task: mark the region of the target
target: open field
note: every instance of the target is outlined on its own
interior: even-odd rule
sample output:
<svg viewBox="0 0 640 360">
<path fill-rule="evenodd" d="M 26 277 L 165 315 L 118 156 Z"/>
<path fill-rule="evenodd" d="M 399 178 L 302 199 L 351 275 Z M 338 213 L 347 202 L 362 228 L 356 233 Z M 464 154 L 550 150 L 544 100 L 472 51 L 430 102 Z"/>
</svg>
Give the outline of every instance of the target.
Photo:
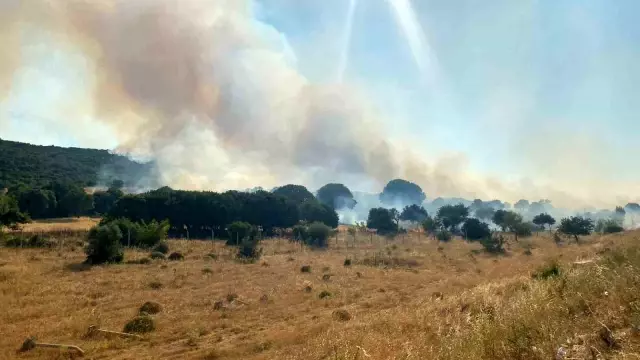
<svg viewBox="0 0 640 360">
<path fill-rule="evenodd" d="M 87 231 L 101 221 L 100 218 L 82 217 L 77 218 L 63 218 L 59 219 L 37 220 L 21 226 L 21 230 L 25 232 L 39 232 L 62 231 L 66 230 L 71 231 Z"/>
<path fill-rule="evenodd" d="M 640 341 L 634 329 L 640 324 L 640 256 L 635 248 L 640 232 L 630 232 L 624 234 L 583 238 L 580 245 L 568 242 L 558 247 L 547 234 L 509 244 L 506 256 L 492 256 L 481 252 L 479 244 L 470 244 L 458 239 L 444 245 L 414 234 L 392 240 L 362 235 L 353 246 L 347 246 L 350 236 L 342 232 L 327 251 L 309 251 L 284 240 L 264 241 L 264 257 L 255 264 L 241 264 L 234 260 L 232 250 L 219 242 L 170 240 L 171 250 L 185 253 L 185 260 L 89 267 L 79 265 L 84 259 L 83 251 L 70 241 L 63 249 L 0 249 L 0 359 L 48 359 L 69 357 L 57 350 L 37 349 L 17 356 L 15 352 L 27 336 L 34 335 L 43 342 L 79 345 L 86 352 L 86 359 L 488 359 L 553 359 L 560 345 L 569 351 L 564 358 L 590 359 L 594 358 L 638 359 Z M 120 332 L 146 300 L 161 303 L 163 311 L 154 316 L 157 328 L 139 341 L 85 336 L 90 325 Z M 554 258 L 561 262 L 562 274 L 546 280 L 532 278 L 531 274 Z M 148 253 L 132 250 L 126 252 L 125 262 L 147 257 Z M 302 265 L 310 265 L 311 273 L 300 272 Z M 346 258 L 351 259 L 353 266 L 343 266 Z M 320 299 L 323 290 L 330 294 Z"/>
</svg>

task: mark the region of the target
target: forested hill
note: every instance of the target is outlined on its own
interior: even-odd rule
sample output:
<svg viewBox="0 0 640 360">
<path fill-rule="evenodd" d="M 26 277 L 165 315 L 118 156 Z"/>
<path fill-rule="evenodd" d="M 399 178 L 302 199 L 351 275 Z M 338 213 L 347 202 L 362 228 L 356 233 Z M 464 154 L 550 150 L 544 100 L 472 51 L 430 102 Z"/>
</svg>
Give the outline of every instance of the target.
<svg viewBox="0 0 640 360">
<path fill-rule="evenodd" d="M 128 185 L 133 185 L 150 174 L 152 166 L 135 162 L 124 156 L 113 154 L 106 150 L 102 150 L 75 148 L 66 148 L 54 146 L 40 146 L 4 140 L 0 139 L 0 189 L 22 184 L 31 187 L 42 187 L 54 181 L 63 182 L 69 182 L 81 186 L 92 186 L 110 183 L 114 179 L 122 180 Z"/>
</svg>

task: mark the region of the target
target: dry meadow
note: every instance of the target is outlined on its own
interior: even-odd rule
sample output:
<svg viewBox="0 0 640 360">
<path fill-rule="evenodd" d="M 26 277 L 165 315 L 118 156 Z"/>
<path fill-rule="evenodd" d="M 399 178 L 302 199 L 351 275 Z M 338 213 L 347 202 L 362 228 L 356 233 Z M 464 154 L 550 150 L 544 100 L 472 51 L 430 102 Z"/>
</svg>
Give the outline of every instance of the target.
<svg viewBox="0 0 640 360">
<path fill-rule="evenodd" d="M 480 246 L 457 239 L 441 244 L 416 233 L 391 240 L 363 234 L 354 239 L 344 232 L 332 239 L 329 251 L 311 251 L 281 239 L 263 241 L 264 255 L 256 264 L 237 263 L 233 251 L 221 242 L 170 240 L 171 251 L 180 251 L 186 256 L 183 261 L 154 260 L 146 264 L 136 263 L 149 253 L 127 249 L 124 264 L 92 267 L 83 266 L 84 255 L 81 242 L 66 239 L 62 247 L 50 249 L 0 249 L 0 359 L 52 359 L 73 357 L 73 351 L 37 348 L 25 353 L 15 353 L 27 337 L 36 336 L 38 341 L 81 346 L 87 359 L 536 359 L 639 359 L 640 293 L 640 256 L 636 248 L 640 231 L 621 234 L 582 238 L 580 245 L 568 240 L 558 246 L 548 233 L 508 244 L 506 255 L 494 256 L 482 252 Z M 119 332 L 147 300 L 159 303 L 163 310 L 154 316 L 155 330 L 136 340 L 102 335 L 88 336 L 89 325 Z M 559 263 L 560 274 L 554 276 L 553 262 Z M 533 277 L 546 267 L 549 274 Z M 301 272 L 302 266 L 310 266 L 310 272 Z"/>
</svg>

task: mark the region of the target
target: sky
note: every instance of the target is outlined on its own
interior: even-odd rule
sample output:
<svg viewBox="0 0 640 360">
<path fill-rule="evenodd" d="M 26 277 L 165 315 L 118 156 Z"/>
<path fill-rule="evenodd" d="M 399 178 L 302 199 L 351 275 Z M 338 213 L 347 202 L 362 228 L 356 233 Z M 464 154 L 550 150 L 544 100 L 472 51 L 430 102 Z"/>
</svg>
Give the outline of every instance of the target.
<svg viewBox="0 0 640 360">
<path fill-rule="evenodd" d="M 556 182 L 563 193 L 575 190 L 586 198 L 600 191 L 620 202 L 630 190 L 640 189 L 640 168 L 634 165 L 634 155 L 640 154 L 640 132 L 638 90 L 640 82 L 640 22 L 640 2 L 632 0 L 519 0 L 447 0 L 357 0 L 351 26 L 347 26 L 350 0 L 254 0 L 250 12 L 256 32 L 263 34 L 287 63 L 309 81 L 320 84 L 344 84 L 365 100 L 381 120 L 378 126 L 386 138 L 433 162 L 456 157 L 456 165 L 479 177 L 504 179 L 518 184 L 518 189 Z M 81 100 L 92 82 L 91 65 L 78 50 L 59 47 L 44 33 L 26 27 L 21 30 L 22 54 L 20 71 L 14 72 L 9 90 L 0 104 L 0 138 L 42 144 L 106 148 L 117 148 L 122 140 L 113 128 L 90 117 Z M 399 8 L 415 18 L 415 24 L 400 23 Z M 552 198 L 555 191 L 534 193 Z M 345 57 L 344 74 L 340 74 L 341 60 Z"/>
</svg>

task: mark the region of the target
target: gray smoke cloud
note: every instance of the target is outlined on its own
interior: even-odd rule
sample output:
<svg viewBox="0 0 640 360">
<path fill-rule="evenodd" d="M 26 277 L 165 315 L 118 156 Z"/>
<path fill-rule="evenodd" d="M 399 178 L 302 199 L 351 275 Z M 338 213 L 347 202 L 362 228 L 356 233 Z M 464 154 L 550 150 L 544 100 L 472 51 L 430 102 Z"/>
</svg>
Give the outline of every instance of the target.
<svg viewBox="0 0 640 360">
<path fill-rule="evenodd" d="M 550 198 L 566 205 L 582 204 L 587 199 L 544 187 L 509 185 L 495 179 L 479 177 L 469 172 L 464 155 L 456 155 L 430 163 L 423 161 L 421 156 L 386 139 L 384 129 L 375 112 L 356 90 L 346 85 L 313 83 L 297 71 L 279 33 L 274 29 L 255 20 L 250 0 L 199 1 L 195 0 L 5 0 L 0 3 L 0 57 L 0 97 L 12 88 L 13 77 L 22 65 L 21 50 L 30 40 L 23 35 L 26 27 L 48 33 L 57 48 L 83 54 L 90 73 L 88 104 L 75 104 L 96 121 L 107 125 L 117 137 L 120 151 L 154 159 L 158 167 L 160 182 L 176 188 L 217 190 L 251 188 L 258 185 L 268 188 L 286 183 L 302 183 L 314 189 L 328 182 L 343 182 L 355 188 L 364 183 L 380 188 L 391 178 L 405 178 L 420 184 L 427 194 L 473 198 L 500 198 L 512 201 L 521 197 Z"/>
</svg>

